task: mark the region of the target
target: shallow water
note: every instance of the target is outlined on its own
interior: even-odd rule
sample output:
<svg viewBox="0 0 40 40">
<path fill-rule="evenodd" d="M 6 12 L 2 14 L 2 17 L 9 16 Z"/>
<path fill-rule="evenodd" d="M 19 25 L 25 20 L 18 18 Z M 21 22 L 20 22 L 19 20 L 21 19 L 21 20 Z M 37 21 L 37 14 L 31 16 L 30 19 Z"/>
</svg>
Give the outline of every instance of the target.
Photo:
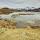
<svg viewBox="0 0 40 40">
<path fill-rule="evenodd" d="M 24 27 L 28 25 L 30 24 L 34 25 L 39 25 L 40 23 L 40 12 L 31 12 L 35 15 L 23 15 L 16 17 L 16 26 L 19 27 Z M 28 12 L 27 11 L 27 13 L 28 13 Z M 30 13 L 30 12 L 29 11 L 29 13 Z M 38 21 L 39 21 L 39 22 L 38 23 Z M 28 23 L 29 23 L 29 24 L 28 24 Z"/>
<path fill-rule="evenodd" d="M 21 21 L 26 20 L 36 20 L 34 19 L 40 20 L 40 12 L 34 12 L 36 13 L 33 12 L 34 15 L 23 15 L 16 17 L 17 22 L 18 21 L 23 20 Z"/>
</svg>

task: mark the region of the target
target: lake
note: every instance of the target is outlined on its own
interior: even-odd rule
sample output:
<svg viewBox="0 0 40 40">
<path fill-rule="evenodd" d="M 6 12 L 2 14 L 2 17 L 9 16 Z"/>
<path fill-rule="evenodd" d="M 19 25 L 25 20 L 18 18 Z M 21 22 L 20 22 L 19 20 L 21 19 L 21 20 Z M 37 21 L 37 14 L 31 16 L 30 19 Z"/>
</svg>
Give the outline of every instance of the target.
<svg viewBox="0 0 40 40">
<path fill-rule="evenodd" d="M 17 17 L 16 18 L 16 26 L 19 27 L 24 27 L 30 24 L 31 25 L 35 25 L 39 26 L 40 24 L 40 12 L 26 12 L 27 14 L 30 13 L 31 14 L 35 14 L 33 15 L 21 15 Z"/>
</svg>

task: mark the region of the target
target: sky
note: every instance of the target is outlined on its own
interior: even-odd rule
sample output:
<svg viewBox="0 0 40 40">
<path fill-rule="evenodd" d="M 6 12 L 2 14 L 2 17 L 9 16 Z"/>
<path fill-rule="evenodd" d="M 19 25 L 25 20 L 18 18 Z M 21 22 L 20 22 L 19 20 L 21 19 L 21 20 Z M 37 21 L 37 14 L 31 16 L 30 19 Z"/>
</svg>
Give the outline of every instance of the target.
<svg viewBox="0 0 40 40">
<path fill-rule="evenodd" d="M 32 7 L 37 7 L 35 8 L 40 7 L 40 0 L 0 0 L 0 7 L 5 7 L 3 6 L 8 7 L 17 8 L 21 8 Z"/>
</svg>

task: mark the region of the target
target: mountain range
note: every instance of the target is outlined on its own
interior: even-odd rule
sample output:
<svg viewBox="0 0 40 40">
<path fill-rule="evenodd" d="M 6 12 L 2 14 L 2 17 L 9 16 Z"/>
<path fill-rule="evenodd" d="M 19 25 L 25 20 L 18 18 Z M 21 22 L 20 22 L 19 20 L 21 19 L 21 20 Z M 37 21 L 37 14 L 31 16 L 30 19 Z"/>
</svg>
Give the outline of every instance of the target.
<svg viewBox="0 0 40 40">
<path fill-rule="evenodd" d="M 35 7 L 29 8 L 30 7 L 24 8 L 17 8 L 15 9 L 13 8 L 4 7 L 0 9 L 0 14 L 7 14 L 15 12 L 40 12 L 40 8 L 33 8 Z"/>
</svg>

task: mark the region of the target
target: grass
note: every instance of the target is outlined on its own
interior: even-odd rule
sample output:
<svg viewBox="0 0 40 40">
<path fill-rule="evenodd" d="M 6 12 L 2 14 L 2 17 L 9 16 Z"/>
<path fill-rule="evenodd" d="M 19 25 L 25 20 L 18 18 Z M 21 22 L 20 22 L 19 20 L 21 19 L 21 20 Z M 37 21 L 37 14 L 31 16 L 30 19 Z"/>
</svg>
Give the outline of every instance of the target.
<svg viewBox="0 0 40 40">
<path fill-rule="evenodd" d="M 14 21 L 0 20 L 0 40 L 40 40 L 40 28 L 35 29 L 29 28 L 15 28 L 16 26 L 16 22 Z M 14 24 L 14 25 L 13 26 L 13 24 Z M 14 28 L 16 29 L 13 29 Z"/>
<path fill-rule="evenodd" d="M 16 21 L 12 21 L 6 20 L 0 20 L 0 28 L 13 28 L 13 30 L 16 26 Z"/>
<path fill-rule="evenodd" d="M 23 29 L 21 28 L 17 29 L 13 29 L 1 28 L 0 31 L 0 40 L 40 40 L 40 29 L 26 29 L 28 28 Z"/>
</svg>

